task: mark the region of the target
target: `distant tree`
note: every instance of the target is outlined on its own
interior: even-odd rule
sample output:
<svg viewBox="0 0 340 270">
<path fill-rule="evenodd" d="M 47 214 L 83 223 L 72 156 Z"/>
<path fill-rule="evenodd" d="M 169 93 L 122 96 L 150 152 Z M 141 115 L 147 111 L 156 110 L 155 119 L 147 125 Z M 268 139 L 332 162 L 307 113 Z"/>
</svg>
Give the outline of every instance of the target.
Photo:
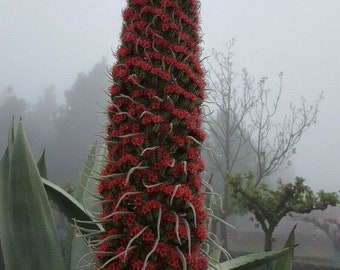
<svg viewBox="0 0 340 270">
<path fill-rule="evenodd" d="M 30 142 L 33 149 L 44 147 L 48 148 L 48 152 L 52 152 L 52 149 L 50 149 L 51 144 L 55 137 L 55 122 L 58 115 L 58 105 L 54 86 L 50 86 L 46 88 L 42 96 L 37 98 L 36 102 L 29 106 L 26 115 L 25 121 L 27 125 L 26 130 L 27 134 L 30 139 Z M 42 148 L 38 150 L 41 152 Z"/>
<path fill-rule="evenodd" d="M 79 171 L 81 164 L 86 157 L 89 145 L 95 141 L 91 136 L 95 135 L 104 130 L 100 125 L 106 121 L 106 116 L 102 113 L 98 113 L 106 107 L 108 97 L 104 94 L 108 86 L 106 58 L 94 65 L 93 69 L 87 74 L 83 73 L 79 74 L 73 85 L 70 89 L 65 91 L 65 104 L 60 106 L 57 102 L 54 86 L 49 86 L 39 98 L 34 102 L 31 105 L 22 98 L 18 98 L 13 89 L 10 85 L 0 93 L 0 150 L 5 147 L 7 140 L 7 135 L 8 127 L 13 116 L 16 118 L 23 117 L 27 125 L 26 131 L 31 143 L 32 150 L 35 155 L 39 156 L 44 147 L 46 150 L 46 155 L 49 172 L 50 177 L 58 181 L 71 180 L 75 178 Z"/>
<path fill-rule="evenodd" d="M 339 256 L 340 252 L 340 221 L 339 219 L 331 218 L 318 218 L 317 216 L 313 215 L 298 215 L 293 217 L 296 218 L 296 219 L 311 223 L 325 233 L 331 241 L 333 245 L 334 249 L 334 265 L 339 264 L 339 262 L 337 256 Z"/>
<path fill-rule="evenodd" d="M 234 42 L 232 41 L 227 44 L 227 54 L 225 55 L 214 50 L 211 51 L 212 60 L 208 60 L 207 76 L 209 89 L 208 93 L 209 102 L 214 105 L 209 107 L 214 109 L 215 113 L 208 113 L 205 121 L 208 135 L 205 143 L 207 147 L 212 150 L 210 155 L 205 157 L 206 166 L 213 175 L 213 184 L 217 190 L 222 190 L 221 194 L 223 198 L 223 210 L 217 204 L 214 211 L 221 219 L 226 220 L 227 216 L 237 211 L 237 207 L 230 196 L 225 180 L 225 172 L 227 171 L 232 174 L 246 172 L 252 169 L 254 156 L 247 144 L 245 139 L 246 135 L 241 134 L 247 130 L 244 126 L 244 119 L 257 99 L 255 88 L 251 86 L 251 81 L 245 69 L 242 73 L 242 86 L 238 87 L 237 75 L 234 70 L 233 63 L 233 53 L 231 50 Z M 228 249 L 227 235 L 224 223 L 213 220 L 212 229 L 217 234 L 219 224 L 219 229 L 224 248 Z"/>
<path fill-rule="evenodd" d="M 54 147 L 58 154 L 54 156 L 53 164 L 55 165 L 53 174 L 58 174 L 57 178 L 63 180 L 71 178 L 75 179 L 81 165 L 87 154 L 89 145 L 95 141 L 89 137 L 96 135 L 99 131 L 103 131 L 103 127 L 100 126 L 100 122 L 103 123 L 106 119 L 105 115 L 98 112 L 105 110 L 101 108 L 106 106 L 106 96 L 105 92 L 108 86 L 106 59 L 103 59 L 102 61 L 94 65 L 93 69 L 87 74 L 83 73 L 79 74 L 78 77 L 72 87 L 64 92 L 65 98 L 65 104 L 59 108 L 58 116 L 55 121 L 56 135 Z M 69 158 L 60 158 L 65 156 Z"/>
<path fill-rule="evenodd" d="M 252 85 L 252 83 L 245 69 L 242 72 L 242 86 L 238 86 L 237 75 L 233 69 L 233 54 L 231 50 L 232 42 L 227 46 L 228 52 L 226 56 L 212 49 L 212 61 L 207 61 L 209 65 L 208 71 L 209 94 L 209 98 L 216 112 L 207 116 L 206 122 L 208 129 L 210 140 L 216 155 L 213 155 L 213 166 L 223 175 L 226 170 L 232 173 L 243 171 L 250 161 L 247 157 L 251 154 L 246 147 L 246 142 L 245 138 L 250 135 L 242 134 L 247 132 L 244 121 L 249 112 L 258 100 L 256 89 Z"/>
<path fill-rule="evenodd" d="M 218 214 L 224 220 L 235 211 L 236 204 L 232 201 L 225 173 L 232 175 L 252 171 L 254 176 L 253 180 L 255 186 L 259 185 L 265 178 L 271 176 L 279 170 L 284 169 L 290 164 L 290 158 L 296 151 L 296 146 L 304 132 L 315 122 L 322 95 L 317 98 L 314 105 L 308 106 L 303 98 L 299 106 L 291 104 L 289 114 L 284 117 L 282 121 L 277 121 L 279 112 L 279 102 L 281 98 L 283 73 L 279 74 L 279 88 L 276 94 L 266 87 L 267 78 L 263 78 L 255 85 L 253 80 L 249 75 L 246 69 L 242 70 L 240 81 L 234 70 L 232 46 L 235 42 L 231 41 L 227 46 L 227 55 L 212 49 L 212 60 L 208 60 L 207 76 L 210 90 L 209 99 L 217 112 L 208 114 L 206 121 L 208 133 L 207 147 L 212 149 L 212 158 L 206 158 L 207 166 L 214 173 L 215 182 L 223 197 L 223 210 Z M 227 249 L 227 239 L 225 227 L 220 223 L 220 230 L 224 245 Z"/>
<path fill-rule="evenodd" d="M 294 183 L 283 184 L 281 180 L 277 180 L 277 187 L 274 189 L 270 188 L 267 183 L 262 183 L 256 186 L 253 174 L 239 174 L 234 176 L 229 176 L 229 184 L 232 196 L 237 200 L 238 205 L 254 215 L 257 222 L 257 226 L 261 227 L 265 234 L 265 239 L 264 250 L 268 251 L 272 250 L 273 232 L 283 217 L 296 213 L 309 213 L 314 210 L 323 210 L 330 206 L 336 206 L 339 202 L 339 197 L 337 192 L 325 192 L 321 190 L 315 194 L 310 187 L 304 184 L 304 179 L 297 177 Z"/>
<path fill-rule="evenodd" d="M 8 128 L 10 124 L 13 116 L 17 119 L 25 116 L 25 111 L 27 106 L 27 102 L 22 98 L 18 98 L 14 91 L 13 86 L 8 86 L 1 92 L 0 97 L 0 151 L 4 150 L 5 146 L 7 143 L 7 136 Z"/>
</svg>

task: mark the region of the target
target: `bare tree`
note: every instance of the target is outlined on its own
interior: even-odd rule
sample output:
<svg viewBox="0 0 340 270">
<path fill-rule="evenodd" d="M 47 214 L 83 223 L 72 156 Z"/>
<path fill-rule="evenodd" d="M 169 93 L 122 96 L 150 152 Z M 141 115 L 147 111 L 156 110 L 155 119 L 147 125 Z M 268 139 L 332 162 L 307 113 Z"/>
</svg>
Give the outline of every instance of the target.
<svg viewBox="0 0 340 270">
<path fill-rule="evenodd" d="M 335 250 L 339 252 L 340 252 L 340 221 L 334 218 L 330 218 L 326 219 L 318 218 L 314 215 L 309 215 L 305 216 L 299 215 L 294 217 L 296 218 L 296 219 L 311 223 L 318 228 L 325 232 L 328 237 L 332 242 Z"/>
<path fill-rule="evenodd" d="M 242 88 L 237 85 L 237 81 L 238 75 L 234 72 L 233 65 L 233 53 L 231 49 L 233 45 L 234 41 L 227 43 L 227 54 L 225 55 L 215 50 L 211 50 L 212 60 L 207 60 L 208 68 L 207 79 L 210 90 L 208 93 L 210 103 L 213 104 L 210 108 L 214 111 L 207 115 L 206 120 L 208 135 L 206 142 L 207 147 L 212 150 L 206 159 L 207 166 L 213 175 L 214 187 L 218 186 L 218 190 L 222 190 L 221 195 L 223 199 L 223 209 L 217 207 L 213 210 L 221 219 L 226 220 L 227 216 L 235 212 L 235 205 L 231 200 L 225 180 L 226 180 L 225 173 L 228 172 L 232 174 L 239 172 L 245 172 L 251 169 L 251 152 L 244 139 L 248 135 L 242 134 L 247 131 L 244 126 L 244 119 L 258 99 L 255 90 L 245 69 L 242 72 Z M 223 223 L 213 220 L 212 225 L 212 231 L 217 233 L 219 225 L 220 237 L 224 241 L 223 245 L 227 249 L 227 234 Z"/>
<path fill-rule="evenodd" d="M 242 70 L 242 88 L 238 86 L 237 75 L 233 69 L 233 53 L 231 49 L 233 45 L 233 40 L 227 44 L 227 54 L 225 55 L 215 50 L 211 51 L 213 61 L 207 61 L 208 65 L 208 73 L 207 77 L 210 90 L 209 95 L 210 100 L 216 113 L 209 114 L 206 121 L 210 138 L 208 142 L 215 153 L 212 157 L 213 161 L 211 165 L 223 175 L 227 169 L 231 173 L 241 169 L 236 167 L 250 154 L 249 151 L 245 151 L 246 137 L 250 135 L 244 134 L 246 131 L 244 118 L 247 116 L 258 100 L 255 88 L 254 88 L 246 70 Z"/>
<path fill-rule="evenodd" d="M 263 77 L 256 85 L 246 69 L 243 69 L 240 76 L 234 71 L 232 47 L 235 41 L 231 41 L 226 45 L 227 51 L 226 55 L 212 49 L 211 60 L 207 60 L 207 75 L 209 90 L 208 94 L 213 112 L 207 115 L 206 123 L 208 134 L 207 147 L 211 148 L 213 153 L 206 161 L 208 167 L 214 175 L 215 186 L 223 187 L 221 194 L 223 198 L 223 210 L 218 213 L 220 218 L 224 220 L 236 210 L 236 203 L 232 201 L 228 187 L 226 173 L 232 176 L 236 174 L 251 171 L 254 175 L 254 182 L 256 187 L 266 177 L 270 176 L 279 170 L 286 168 L 290 163 L 291 156 L 296 152 L 295 148 L 303 133 L 315 122 L 322 95 L 318 97 L 313 105 L 308 106 L 302 97 L 300 106 L 291 104 L 289 112 L 281 121 L 277 121 L 280 114 L 279 107 L 282 91 L 283 72 L 279 73 L 279 85 L 276 93 L 266 87 L 267 78 Z M 227 237 L 225 227 L 220 222 L 220 228 L 221 238 L 225 241 L 223 246 L 227 248 Z M 212 230 L 217 232 L 217 224 L 213 224 Z"/>
<path fill-rule="evenodd" d="M 247 136 L 242 138 L 253 151 L 256 157 L 254 172 L 255 174 L 255 185 L 257 185 L 266 177 L 271 175 L 279 170 L 287 168 L 290 164 L 290 159 L 296 152 L 296 146 L 300 140 L 302 135 L 312 124 L 316 123 L 317 114 L 320 103 L 323 98 L 322 92 L 312 105 L 307 105 L 306 100 L 302 97 L 299 106 L 291 103 L 289 107 L 289 114 L 285 115 L 282 121 L 276 121 L 279 111 L 279 102 L 281 98 L 282 88 L 282 81 L 283 73 L 279 72 L 279 79 L 280 83 L 278 93 L 273 97 L 274 102 L 271 106 L 270 98 L 271 90 L 265 87 L 266 77 L 262 78 L 258 84 L 256 96 L 257 95 L 258 99 L 248 112 L 246 129 L 247 131 Z"/>
</svg>

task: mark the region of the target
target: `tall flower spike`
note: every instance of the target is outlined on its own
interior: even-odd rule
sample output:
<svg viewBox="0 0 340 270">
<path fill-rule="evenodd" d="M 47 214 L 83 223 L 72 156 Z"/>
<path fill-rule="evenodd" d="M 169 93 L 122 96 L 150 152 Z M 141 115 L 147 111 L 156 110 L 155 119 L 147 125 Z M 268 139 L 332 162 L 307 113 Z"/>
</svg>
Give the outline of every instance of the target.
<svg viewBox="0 0 340 270">
<path fill-rule="evenodd" d="M 102 215 L 105 232 L 98 247 L 98 269 L 154 270 L 158 269 L 189 270 L 202 270 L 207 268 L 207 258 L 199 247 L 207 239 L 206 224 L 208 216 L 204 208 L 202 181 L 199 174 L 205 168 L 200 156 L 201 145 L 205 135 L 201 128 L 201 106 L 204 96 L 204 73 L 200 64 L 198 0 L 127 0 L 128 6 L 123 12 L 123 26 L 121 34 L 121 44 L 116 52 L 117 62 L 113 67 L 111 72 L 113 83 L 110 89 L 111 103 L 108 108 L 109 121 L 107 127 L 108 162 L 103 171 L 98 190 L 102 198 Z M 111 237 L 116 234 L 124 237 Z"/>
</svg>

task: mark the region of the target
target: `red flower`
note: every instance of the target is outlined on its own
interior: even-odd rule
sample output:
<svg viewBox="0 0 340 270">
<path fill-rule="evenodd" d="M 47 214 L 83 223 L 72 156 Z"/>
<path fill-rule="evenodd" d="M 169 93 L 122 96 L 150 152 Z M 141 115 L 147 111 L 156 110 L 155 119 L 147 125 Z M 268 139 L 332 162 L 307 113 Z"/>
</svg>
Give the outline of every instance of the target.
<svg viewBox="0 0 340 270">
<path fill-rule="evenodd" d="M 155 240 L 155 237 L 151 229 L 146 229 L 142 234 L 142 240 L 146 242 L 151 242 L 152 244 Z"/>
<path fill-rule="evenodd" d="M 195 232 L 197 236 L 201 241 L 205 241 L 207 237 L 207 230 L 204 226 L 200 226 L 196 228 Z"/>
<path fill-rule="evenodd" d="M 110 94 L 115 95 L 113 94 L 118 94 L 120 91 L 120 86 L 116 84 L 115 84 L 111 86 L 110 90 Z M 112 108 L 114 108 L 113 105 Z"/>
<path fill-rule="evenodd" d="M 125 77 L 129 74 L 129 70 L 125 67 L 122 65 L 116 65 L 114 66 L 113 66 L 112 70 L 112 74 L 114 77 L 121 78 Z"/>
<path fill-rule="evenodd" d="M 163 117 L 159 115 L 149 114 L 145 113 L 147 114 L 144 114 L 141 120 L 141 124 L 144 125 L 152 123 L 160 123 L 164 121 Z"/>
<path fill-rule="evenodd" d="M 106 256 L 100 253 L 102 252 L 104 252 L 108 251 L 109 247 L 110 249 L 110 243 L 108 242 L 104 242 L 102 245 L 101 244 L 97 250 L 98 252 L 97 257 L 98 259 L 102 259 Z"/>
<path fill-rule="evenodd" d="M 168 257 L 169 252 L 169 248 L 166 244 L 162 243 L 159 243 L 156 250 L 156 253 L 160 255 L 160 257 L 165 258 L 167 255 Z"/>
<path fill-rule="evenodd" d="M 116 52 L 117 57 L 122 58 L 127 56 L 130 52 L 130 50 L 128 48 L 124 47 L 120 47 L 117 52 L 117 54 Z"/>
<path fill-rule="evenodd" d="M 140 146 L 144 143 L 147 138 L 147 135 L 146 134 L 143 134 L 135 136 L 131 139 L 132 144 L 135 146 Z"/>
<path fill-rule="evenodd" d="M 128 163 L 132 165 L 132 166 L 136 166 L 138 163 L 138 158 L 133 155 L 129 154 L 125 154 L 117 161 L 117 165 L 120 166 L 126 163 Z"/>
<path fill-rule="evenodd" d="M 163 220 L 167 222 L 167 223 L 171 223 L 176 221 L 176 219 L 173 213 L 167 212 L 164 214 L 163 215 Z"/>
<path fill-rule="evenodd" d="M 162 208 L 162 204 L 158 201 L 154 200 L 151 200 L 147 202 L 143 205 L 142 206 L 140 212 L 143 215 L 145 215 L 151 211 L 151 210 L 156 209 Z"/>
<path fill-rule="evenodd" d="M 136 216 L 133 214 L 129 214 L 126 222 L 126 225 L 129 227 L 134 226 L 132 225 L 136 223 L 135 222 Z"/>
<path fill-rule="evenodd" d="M 141 206 L 143 202 L 142 197 L 139 193 L 138 196 L 137 194 L 134 200 L 134 205 L 137 206 Z"/>
<path fill-rule="evenodd" d="M 182 224 L 180 224 L 178 230 L 179 234 L 181 238 L 187 238 L 187 231 L 186 227 Z"/>
<path fill-rule="evenodd" d="M 137 5 L 142 5 L 143 6 L 147 4 L 148 2 L 148 0 L 131 0 L 131 3 Z"/>
<path fill-rule="evenodd" d="M 149 262 L 146 268 L 146 270 L 156 270 L 157 268 L 156 269 L 156 264 L 152 262 Z"/>
<path fill-rule="evenodd" d="M 124 20 L 131 21 L 138 18 L 138 15 L 132 10 L 134 9 L 128 8 L 123 11 L 123 16 Z"/>
<path fill-rule="evenodd" d="M 109 265 L 107 269 L 110 270 L 121 270 L 121 268 L 118 263 L 113 263 L 109 264 Z"/>
<path fill-rule="evenodd" d="M 134 260 L 132 262 L 132 269 L 134 270 L 138 270 L 142 269 L 142 268 L 144 264 L 144 262 L 142 260 L 138 259 Z"/>
<path fill-rule="evenodd" d="M 145 226 L 140 225 L 136 225 L 133 227 L 131 227 L 131 224 L 127 231 L 128 235 L 132 237 L 138 234 L 144 227 Z"/>
</svg>

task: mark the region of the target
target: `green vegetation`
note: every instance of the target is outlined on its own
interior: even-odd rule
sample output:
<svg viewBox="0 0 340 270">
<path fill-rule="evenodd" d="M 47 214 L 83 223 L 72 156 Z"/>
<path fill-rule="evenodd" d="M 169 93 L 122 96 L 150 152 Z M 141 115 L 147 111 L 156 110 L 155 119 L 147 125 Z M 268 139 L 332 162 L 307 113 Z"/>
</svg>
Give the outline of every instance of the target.
<svg viewBox="0 0 340 270">
<path fill-rule="evenodd" d="M 280 179 L 277 183 L 277 187 L 273 189 L 268 186 L 268 184 L 263 183 L 255 187 L 253 174 L 243 175 L 240 174 L 233 177 L 228 176 L 232 196 L 236 199 L 238 205 L 252 214 L 255 218 L 257 222 L 256 224 L 261 227 L 265 234 L 265 239 L 264 250 L 268 251 L 272 250 L 272 244 L 273 232 L 283 217 L 297 213 L 303 214 L 308 213 L 314 210 L 324 210 L 329 206 L 336 206 L 339 202 L 339 197 L 337 192 L 333 192 L 327 193 L 322 190 L 315 194 L 310 187 L 304 184 L 304 179 L 300 178 L 296 178 L 294 184 L 290 183 L 284 184 Z"/>
</svg>

